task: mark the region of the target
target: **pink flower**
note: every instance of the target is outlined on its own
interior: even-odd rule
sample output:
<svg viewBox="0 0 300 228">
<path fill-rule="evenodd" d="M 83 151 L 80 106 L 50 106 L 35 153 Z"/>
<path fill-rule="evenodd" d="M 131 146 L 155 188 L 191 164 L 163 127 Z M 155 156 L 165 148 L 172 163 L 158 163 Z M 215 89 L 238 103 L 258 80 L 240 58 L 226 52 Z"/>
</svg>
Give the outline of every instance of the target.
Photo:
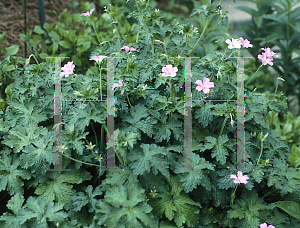
<svg viewBox="0 0 300 228">
<path fill-rule="evenodd" d="M 272 57 L 267 55 L 267 53 L 263 53 L 260 55 L 258 55 L 258 58 L 262 60 L 262 64 L 265 65 L 269 64 L 269 65 L 273 66 L 273 61 L 272 63 L 273 59 Z"/>
<path fill-rule="evenodd" d="M 278 58 L 278 55 L 275 55 L 277 54 L 272 51 L 271 50 L 269 47 L 267 48 L 262 48 L 260 49 L 264 50 L 268 57 L 273 57 L 273 56 Z"/>
<path fill-rule="evenodd" d="M 119 83 L 114 83 L 112 87 L 112 90 L 114 90 L 114 88 L 119 87 L 123 86 L 122 85 L 123 79 L 122 77 L 119 81 Z"/>
<path fill-rule="evenodd" d="M 234 175 L 230 175 L 230 178 L 234 178 L 236 180 L 232 181 L 237 184 L 242 183 L 246 184 L 248 179 L 250 178 L 246 175 L 244 177 L 241 171 L 238 171 L 238 176 Z"/>
<path fill-rule="evenodd" d="M 129 47 L 128 46 L 124 46 L 120 49 L 125 49 L 126 53 L 129 49 Z"/>
<path fill-rule="evenodd" d="M 172 65 L 166 65 L 166 67 L 163 67 L 162 70 L 163 73 L 162 76 L 168 76 L 175 77 L 176 75 L 176 71 L 177 73 L 178 69 L 177 67 L 172 67 Z"/>
<path fill-rule="evenodd" d="M 99 56 L 94 56 L 89 60 L 93 60 L 97 62 L 97 63 L 101 63 L 103 59 L 107 57 L 108 56 L 101 55 Z"/>
<path fill-rule="evenodd" d="M 72 62 L 68 62 L 68 63 L 63 66 L 65 67 L 62 67 L 63 72 L 60 73 L 60 76 L 64 76 L 67 77 L 71 74 L 72 74 L 75 67 L 74 63 L 73 65 L 73 60 Z"/>
<path fill-rule="evenodd" d="M 241 36 L 240 38 L 241 43 L 242 41 L 242 46 L 246 48 L 251 47 L 253 47 L 253 45 L 249 43 L 251 42 L 246 39 L 244 40 Z"/>
<path fill-rule="evenodd" d="M 242 44 L 242 42 L 237 39 L 232 38 L 232 40 L 228 39 L 225 41 L 228 45 L 228 48 L 231 49 L 236 48 L 240 49 Z"/>
<path fill-rule="evenodd" d="M 276 228 L 272 225 L 269 225 L 268 227 L 267 223 L 262 223 L 264 224 L 260 224 L 260 228 Z"/>
<path fill-rule="evenodd" d="M 93 9 L 90 9 L 92 10 L 85 12 L 87 13 L 82 13 L 81 16 L 91 16 L 93 12 L 95 9 L 94 7 Z"/>
<path fill-rule="evenodd" d="M 139 52 L 139 51 L 132 47 L 131 46 L 130 51 L 135 51 Z M 132 52 L 129 52 L 130 55 Z"/>
<path fill-rule="evenodd" d="M 127 53 L 129 49 L 131 51 L 135 51 L 139 52 L 139 51 L 132 47 L 130 49 L 129 46 L 124 46 L 120 49 L 125 49 L 125 50 Z M 131 54 L 131 52 L 128 53 Z"/>
<path fill-rule="evenodd" d="M 209 91 L 209 88 L 214 87 L 214 83 L 212 82 L 208 82 L 211 80 L 209 79 L 205 77 L 204 76 L 203 82 L 203 84 L 201 80 L 197 80 L 195 83 L 199 85 L 195 88 L 199 91 L 204 90 L 202 91 L 206 94 L 209 93 L 210 89 Z"/>
</svg>

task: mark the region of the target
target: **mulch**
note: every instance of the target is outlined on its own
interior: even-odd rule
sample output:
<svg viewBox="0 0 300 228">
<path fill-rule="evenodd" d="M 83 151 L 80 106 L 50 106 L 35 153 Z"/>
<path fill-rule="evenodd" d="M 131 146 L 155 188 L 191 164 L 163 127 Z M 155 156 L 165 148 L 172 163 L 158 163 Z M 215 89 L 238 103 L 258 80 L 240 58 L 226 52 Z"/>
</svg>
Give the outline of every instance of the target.
<svg viewBox="0 0 300 228">
<path fill-rule="evenodd" d="M 21 0 L 0 0 L 0 35 L 6 30 L 6 34 L 3 39 L 0 45 L 3 49 L 0 54 L 0 62 L 4 57 L 5 48 L 6 48 L 12 45 L 19 45 L 19 51 L 15 56 L 24 58 L 25 50 L 24 52 L 25 46 L 24 41 L 20 38 L 19 34 L 25 34 L 24 29 L 24 8 Z M 79 6 L 73 10 L 72 6 L 73 0 L 44 0 L 44 6 L 46 22 L 51 25 L 54 21 L 54 23 L 58 21 L 58 16 L 65 9 L 72 12 L 78 12 L 83 13 Z M 37 0 L 28 0 L 27 5 L 26 14 L 27 12 L 27 32 L 32 31 L 36 25 L 40 26 L 39 12 Z M 168 4 L 168 0 L 155 0 L 159 4 L 155 7 L 162 10 L 166 10 Z M 176 3 L 172 10 L 173 14 L 183 13 L 183 10 Z M 99 3 L 99 0 L 88 0 L 88 2 L 94 2 L 97 7 Z M 26 59 L 32 53 L 27 47 L 27 54 Z M 175 3 L 182 1 L 188 1 L 186 0 L 175 0 Z M 53 12 L 56 11 L 57 15 Z M 80 3 L 82 1 L 77 1 Z M 187 16 L 190 14 L 186 14 Z"/>
<path fill-rule="evenodd" d="M 20 38 L 19 34 L 25 34 L 24 29 L 24 8 L 22 4 L 22 0 L 0 0 L 0 35 L 6 30 L 6 34 L 0 44 L 0 46 L 4 48 L 0 54 L 0 60 L 2 60 L 4 56 L 5 47 L 6 48 L 12 45 L 19 45 L 19 52 L 14 56 L 24 57 L 24 52 L 25 46 L 24 41 Z M 58 16 L 65 8 L 69 11 L 78 12 L 82 12 L 78 6 L 75 10 L 72 10 L 72 5 L 73 0 L 44 0 L 44 6 L 46 22 L 51 25 L 53 22 L 57 22 L 58 18 L 53 11 L 57 11 L 56 12 Z M 32 32 L 36 25 L 40 26 L 40 22 L 38 4 L 37 0 L 28 0 L 26 12 L 27 16 L 26 22 L 27 26 L 27 32 L 31 30 Z M 27 47 L 27 58 L 31 53 Z M 93 3 L 93 0 L 88 1 Z"/>
</svg>

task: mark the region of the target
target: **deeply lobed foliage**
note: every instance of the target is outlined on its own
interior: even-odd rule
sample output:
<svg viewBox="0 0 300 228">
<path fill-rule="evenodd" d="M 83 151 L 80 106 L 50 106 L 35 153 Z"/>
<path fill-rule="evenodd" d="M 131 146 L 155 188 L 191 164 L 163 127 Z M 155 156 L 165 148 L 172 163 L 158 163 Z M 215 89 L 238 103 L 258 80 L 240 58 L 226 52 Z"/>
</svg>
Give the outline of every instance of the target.
<svg viewBox="0 0 300 228">
<path fill-rule="evenodd" d="M 247 184 L 238 186 L 234 203 L 230 205 L 230 195 L 235 185 L 230 177 L 236 164 L 236 125 L 228 123 L 229 118 L 236 118 L 236 102 L 194 102 L 192 112 L 192 167 L 194 171 L 175 171 L 184 167 L 184 106 L 185 60 L 179 57 L 191 55 L 197 41 L 195 36 L 187 37 L 194 29 L 189 25 L 164 25 L 157 16 L 152 15 L 153 10 L 143 1 L 137 1 L 137 10 L 127 16 L 140 20 L 141 26 L 136 32 L 140 35 L 136 42 L 127 43 L 119 38 L 106 42 L 90 55 L 123 56 L 115 59 L 115 82 L 124 77 L 123 87 L 115 89 L 115 135 L 116 167 L 125 171 L 104 171 L 106 157 L 105 132 L 107 113 L 106 102 L 63 102 L 62 112 L 63 120 L 63 168 L 72 171 L 56 172 L 45 171 L 54 163 L 53 152 L 54 135 L 53 124 L 53 89 L 55 65 L 50 63 L 26 64 L 22 77 L 14 76 L 14 82 L 7 108 L 0 112 L 0 130 L 1 134 L 0 155 L 0 192 L 9 194 L 3 196 L 7 207 L 0 218 L 0 226 L 5 227 L 203 227 L 258 227 L 263 221 L 278 227 L 298 227 L 300 210 L 299 181 L 296 162 L 290 163 L 289 156 L 290 148 L 275 130 L 269 128 L 266 119 L 269 113 L 287 113 L 287 102 L 284 94 L 266 94 L 245 90 L 245 168 L 254 170 L 246 173 L 250 178 Z M 203 91 L 197 91 L 195 81 L 208 77 L 215 85 L 207 99 L 237 99 L 236 61 L 225 59 L 230 55 L 214 49 L 218 46 L 212 42 L 213 51 L 208 54 L 197 49 L 196 53 L 205 53 L 199 58 L 192 61 L 192 84 L 193 100 L 203 98 Z M 99 99 L 99 74 L 91 72 L 62 78 L 63 99 Z M 167 63 L 179 68 L 176 77 L 171 79 L 176 96 L 166 86 L 166 79 L 158 74 Z M 203 5 L 194 10 L 194 14 L 205 15 L 208 19 L 216 16 L 219 21 L 225 20 L 212 5 Z M 120 50 L 123 45 L 133 46 L 139 50 L 133 58 L 125 56 L 126 52 Z M 85 146 L 84 139 L 98 146 Z M 106 77 L 101 91 L 106 94 Z M 224 42 L 226 38 L 223 34 L 218 43 Z M 257 161 L 262 150 L 261 160 Z M 104 69 L 102 75 L 107 75 Z"/>
</svg>

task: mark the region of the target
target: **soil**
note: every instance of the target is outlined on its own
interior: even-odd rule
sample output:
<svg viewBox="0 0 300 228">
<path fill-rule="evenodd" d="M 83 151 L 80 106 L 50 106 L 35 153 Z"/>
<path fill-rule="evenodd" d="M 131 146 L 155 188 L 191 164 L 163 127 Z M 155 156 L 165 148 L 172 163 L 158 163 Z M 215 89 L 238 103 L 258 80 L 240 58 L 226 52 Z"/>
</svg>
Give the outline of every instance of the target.
<svg viewBox="0 0 300 228">
<path fill-rule="evenodd" d="M 24 57 L 24 53 L 25 47 L 24 41 L 20 38 L 19 34 L 25 34 L 24 29 L 24 8 L 21 0 L 0 0 L 0 35 L 6 30 L 6 34 L 3 39 L 0 45 L 3 49 L 0 54 L 0 62 L 4 56 L 5 48 L 6 48 L 12 45 L 19 45 L 19 52 L 14 56 Z M 65 9 L 72 12 L 82 12 L 79 6 L 73 10 L 72 5 L 73 0 L 43 0 L 44 4 L 45 16 L 47 23 L 51 24 L 58 21 L 58 15 Z M 26 22 L 27 26 L 27 31 L 32 31 L 36 25 L 40 26 L 39 12 L 37 0 L 28 0 L 26 12 L 27 16 Z M 175 0 L 175 4 L 172 10 L 172 13 L 177 14 L 183 12 L 182 7 L 185 7 L 183 3 L 188 0 Z M 169 1 L 163 0 L 155 0 L 159 4 L 155 7 L 161 10 L 166 10 Z M 90 0 L 87 2 L 93 2 L 97 7 L 100 0 Z M 26 59 L 31 54 L 30 50 L 27 47 L 27 54 Z M 181 2 L 181 7 L 178 3 Z M 53 12 L 56 11 L 57 15 Z"/>
</svg>

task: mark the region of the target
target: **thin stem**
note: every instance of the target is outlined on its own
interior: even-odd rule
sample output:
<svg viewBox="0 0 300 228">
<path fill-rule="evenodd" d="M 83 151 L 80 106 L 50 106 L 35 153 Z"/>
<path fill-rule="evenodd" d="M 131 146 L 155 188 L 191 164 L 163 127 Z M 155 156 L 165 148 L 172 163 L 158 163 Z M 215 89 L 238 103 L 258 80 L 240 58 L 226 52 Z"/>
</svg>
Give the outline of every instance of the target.
<svg viewBox="0 0 300 228">
<path fill-rule="evenodd" d="M 96 109 L 93 103 L 89 100 L 90 104 L 92 105 L 95 110 L 96 110 Z"/>
<path fill-rule="evenodd" d="M 261 157 L 263 149 L 263 142 L 261 142 L 261 150 L 260 155 L 257 162 L 256 166 L 257 166 Z"/>
<path fill-rule="evenodd" d="M 245 85 L 246 86 L 254 75 L 256 74 L 263 65 L 262 63 L 253 75 L 252 73 L 252 75 L 248 81 Z"/>
<path fill-rule="evenodd" d="M 130 105 L 131 108 L 131 104 L 128 97 L 128 93 L 127 95 L 127 98 Z"/>
<path fill-rule="evenodd" d="M 102 150 L 103 146 L 103 139 L 104 131 L 103 133 L 104 128 L 103 130 L 104 126 L 102 123 L 101 132 L 101 137 L 100 146 L 100 150 Z"/>
<path fill-rule="evenodd" d="M 228 118 L 227 116 L 224 121 L 220 132 L 220 137 L 222 133 L 226 122 Z"/>
<path fill-rule="evenodd" d="M 102 68 L 100 68 L 101 63 L 97 66 L 99 66 L 100 76 L 100 96 L 102 102 L 102 84 L 101 71 Z"/>
<path fill-rule="evenodd" d="M 277 79 L 277 83 L 275 93 L 276 96 L 278 85 L 278 77 Z"/>
<path fill-rule="evenodd" d="M 93 28 L 95 32 L 97 39 L 100 45 L 101 42 L 95 27 L 95 25 L 94 23 L 91 18 Z"/>
<path fill-rule="evenodd" d="M 166 41 L 165 39 L 164 42 L 164 46 L 166 57 L 167 63 L 168 65 L 168 56 L 165 43 Z"/>
<path fill-rule="evenodd" d="M 91 126 L 95 136 L 96 146 L 99 148 L 98 144 L 97 135 L 95 130 L 92 124 L 91 125 Z"/>
<path fill-rule="evenodd" d="M 225 56 L 226 53 L 228 49 L 228 46 L 227 46 L 225 51 L 220 61 L 222 61 Z"/>
<path fill-rule="evenodd" d="M 154 51 L 153 38 L 151 41 L 152 49 L 152 53 L 154 57 Z"/>
<path fill-rule="evenodd" d="M 238 184 L 237 184 L 233 193 L 231 197 L 231 205 L 232 205 L 235 197 L 235 193 L 238 186 Z"/>
<path fill-rule="evenodd" d="M 205 32 L 209 23 L 210 23 L 211 19 L 210 17 L 206 22 L 205 26 L 200 36 L 200 37 L 194 46 L 192 50 L 188 55 L 188 56 L 192 55 L 190 54 L 193 53 L 201 39 Z"/>
<path fill-rule="evenodd" d="M 7 191 L 1 199 L 0 202 L 3 200 L 8 193 Z"/>
<path fill-rule="evenodd" d="M 62 155 L 72 160 L 79 162 L 83 164 L 95 166 L 100 166 L 95 164 L 83 162 L 79 160 L 73 158 L 63 153 L 62 154 Z"/>
<path fill-rule="evenodd" d="M 188 43 L 187 40 L 188 42 L 187 35 L 186 36 L 186 45 L 185 46 L 180 53 L 179 55 L 180 57 L 182 53 L 188 45 L 190 41 L 190 39 Z"/>
<path fill-rule="evenodd" d="M 137 7 L 140 18 L 142 21 L 143 23 L 143 18 L 142 17 L 138 6 L 135 0 L 136 7 Z M 139 22 L 139 27 L 137 33 L 136 44 L 138 41 L 140 27 L 141 22 L 140 24 Z M 148 3 L 147 4 L 148 6 Z"/>
<path fill-rule="evenodd" d="M 258 69 L 257 69 L 255 73 L 253 73 L 247 82 L 244 86 L 244 89 L 245 87 L 249 82 L 251 79 L 259 70 L 263 65 L 264 64 L 261 64 Z M 241 90 L 240 89 L 239 95 L 237 96 L 237 100 L 240 95 Z"/>
</svg>

